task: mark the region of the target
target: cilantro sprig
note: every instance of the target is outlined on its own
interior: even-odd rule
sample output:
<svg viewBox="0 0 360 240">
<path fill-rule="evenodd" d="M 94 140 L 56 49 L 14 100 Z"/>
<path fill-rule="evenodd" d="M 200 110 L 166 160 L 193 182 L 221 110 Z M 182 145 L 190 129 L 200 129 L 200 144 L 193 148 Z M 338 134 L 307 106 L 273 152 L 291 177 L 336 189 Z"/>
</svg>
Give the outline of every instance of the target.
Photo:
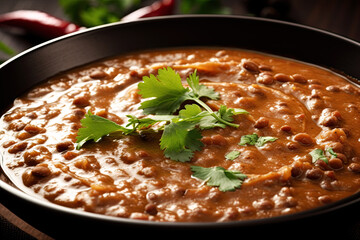
<svg viewBox="0 0 360 240">
<path fill-rule="evenodd" d="M 231 160 L 232 161 L 239 157 L 241 154 L 242 153 L 236 150 L 234 150 L 230 152 L 225 155 L 225 159 L 227 160 Z"/>
<path fill-rule="evenodd" d="M 216 166 L 218 167 L 207 168 L 199 166 L 191 166 L 191 171 L 192 169 L 193 174 L 192 176 L 200 179 L 204 181 L 205 181 L 208 186 L 215 186 L 219 187 L 219 190 L 224 192 L 227 191 L 233 191 L 237 188 L 240 188 L 243 182 L 247 177 L 246 175 L 238 171 L 235 171 L 227 170 L 222 167 Z"/>
<path fill-rule="evenodd" d="M 245 146 L 246 145 L 252 145 L 257 147 L 261 147 L 265 145 L 265 144 L 269 142 L 273 142 L 277 140 L 277 138 L 276 137 L 266 136 L 260 136 L 260 137 L 255 133 L 251 134 L 242 136 L 240 140 L 239 145 Z"/>
<path fill-rule="evenodd" d="M 228 126 L 235 127 L 239 126 L 233 123 L 233 116 L 240 114 L 248 114 L 247 110 L 229 108 L 222 104 L 218 111 L 213 111 L 202 99 L 207 98 L 216 100 L 221 97 L 213 89 L 199 83 L 199 78 L 196 71 L 187 78 L 188 88 L 186 88 L 182 85 L 180 76 L 171 68 L 159 69 L 157 76 L 152 75 L 143 78 L 143 82 L 138 84 L 139 94 L 146 100 L 141 103 L 140 107 L 147 116 L 141 118 L 131 115 L 127 115 L 128 123 L 125 127 L 114 122 L 102 117 L 94 115 L 89 111 L 81 121 L 82 127 L 79 129 L 77 137 L 77 149 L 80 149 L 86 142 L 90 141 L 99 142 L 104 136 L 122 134 L 122 135 L 139 134 L 143 131 L 151 130 L 156 131 L 162 131 L 162 135 L 160 139 L 160 148 L 164 151 L 164 155 L 169 158 L 176 161 L 185 162 L 190 161 L 195 151 L 200 151 L 203 145 L 202 140 L 201 130 L 217 127 L 224 128 Z M 237 171 L 227 170 L 221 167 L 205 168 L 198 166 L 191 166 L 192 176 L 199 179 L 203 180 L 207 185 L 219 187 L 220 191 L 233 191 L 241 186 L 244 180 L 247 176 Z M 159 129 L 153 129 L 154 125 L 160 123 Z M 238 156 L 228 156 L 229 159 L 234 159 Z M 185 102 L 194 102 L 187 104 L 180 109 Z M 178 115 L 173 114 L 178 111 Z"/>
<path fill-rule="evenodd" d="M 337 156 L 337 155 L 333 150 L 332 148 L 328 148 L 324 151 L 321 149 L 315 149 L 309 153 L 311 155 L 312 159 L 312 163 L 316 163 L 319 159 L 327 164 L 329 163 L 329 157 L 332 158 L 336 158 Z"/>
<path fill-rule="evenodd" d="M 76 149 L 80 149 L 86 142 L 92 140 L 95 142 L 99 142 L 102 138 L 102 137 L 119 131 L 126 134 L 131 132 L 131 130 L 119 125 L 114 122 L 96 115 L 94 115 L 89 111 L 81 121 L 82 127 L 78 130 L 77 139 L 77 144 Z"/>
<path fill-rule="evenodd" d="M 153 114 L 143 118 L 138 118 L 128 114 L 128 124 L 124 127 L 117 124 L 105 118 L 88 113 L 81 121 L 82 125 L 78 132 L 77 141 L 77 149 L 79 149 L 88 141 L 92 140 L 96 142 L 100 141 L 102 137 L 115 133 L 120 133 L 125 135 L 132 134 L 137 134 L 145 129 L 150 128 L 155 124 L 160 122 L 164 123 L 162 128 L 158 129 L 163 131 L 160 141 L 160 148 L 164 151 L 164 155 L 169 158 L 176 161 L 185 162 L 190 161 L 195 151 L 200 151 L 203 145 L 202 140 L 201 130 L 217 127 L 225 128 L 226 126 L 237 127 L 239 125 L 233 123 L 233 115 L 244 114 L 248 114 L 247 110 L 228 108 L 224 105 L 220 106 L 219 110 L 214 112 L 202 99 L 207 98 L 216 100 L 221 97 L 213 89 L 199 83 L 199 78 L 196 70 L 186 79 L 190 88 L 185 88 L 182 84 L 180 76 L 171 67 L 159 69 L 157 76 L 153 75 L 143 77 L 143 82 L 138 84 L 139 94 L 146 100 L 142 102 L 139 108 L 143 110 L 144 114 Z M 185 101 L 192 101 L 195 103 L 186 104 L 183 109 L 179 110 Z M 171 115 L 177 111 L 179 111 L 179 115 Z"/>
<path fill-rule="evenodd" d="M 169 67 L 158 70 L 158 75 L 156 76 L 152 74 L 143 78 L 143 82 L 139 83 L 138 87 L 139 89 L 139 94 L 145 99 L 152 98 L 141 103 L 140 109 L 143 109 L 144 114 L 150 114 L 161 115 L 172 114 L 178 110 L 183 102 L 190 100 L 194 101 L 202 107 L 214 118 L 221 123 L 233 127 L 238 127 L 238 124 L 231 123 L 233 120 L 231 116 L 242 113 L 248 113 L 244 110 L 227 109 L 224 113 L 224 108 L 217 114 L 203 101 L 199 98 L 205 97 L 210 99 L 217 100 L 220 98 L 219 94 L 214 91 L 215 90 L 199 83 L 199 78 L 196 70 L 186 79 L 190 88 L 185 88 L 182 84 L 180 76 L 171 68 Z"/>
</svg>

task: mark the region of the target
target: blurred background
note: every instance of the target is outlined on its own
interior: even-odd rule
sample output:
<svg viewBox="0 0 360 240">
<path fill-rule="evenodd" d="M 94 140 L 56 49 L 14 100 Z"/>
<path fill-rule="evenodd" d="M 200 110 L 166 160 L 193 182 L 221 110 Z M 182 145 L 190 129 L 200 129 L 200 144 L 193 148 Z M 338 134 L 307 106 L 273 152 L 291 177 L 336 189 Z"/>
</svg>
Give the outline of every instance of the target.
<svg viewBox="0 0 360 240">
<path fill-rule="evenodd" d="M 173 2 L 173 10 L 172 14 L 225 14 L 261 17 L 282 20 L 306 25 L 329 31 L 355 40 L 360 42 L 360 1 L 356 0 L 163 0 L 158 2 Z M 6 13 L 17 10 L 37 10 L 45 12 L 60 19 L 69 21 L 77 24 L 80 26 L 90 27 L 112 22 L 120 21 L 123 17 L 140 8 L 149 6 L 157 1 L 153 0 L 0 0 L 0 14 Z M 48 39 L 34 34 L 30 34 L 21 28 L 6 27 L 0 22 L 0 60 L 3 61 L 7 59 L 11 56 L 42 42 Z"/>
<path fill-rule="evenodd" d="M 360 0 L 354 0 L 157 0 L 37 0 L 0 0 L 0 63 L 21 52 L 54 37 L 50 32 L 52 16 L 60 22 L 64 20 L 87 28 L 107 23 L 120 21 L 124 18 L 135 19 L 140 16 L 169 14 L 167 10 L 161 9 L 162 5 L 171 4 L 171 14 L 226 14 L 267 18 L 292 22 L 322 29 L 360 42 Z M 48 237 L 19 219 L 0 204 L 0 239 L 49 239 Z M 34 10 L 44 12 L 50 15 L 37 15 L 39 12 L 23 12 L 19 15 L 3 15 L 17 10 Z M 234 29 L 234 31 L 241 33 L 241 29 Z M 142 10 L 134 13 L 138 9 Z"/>
</svg>

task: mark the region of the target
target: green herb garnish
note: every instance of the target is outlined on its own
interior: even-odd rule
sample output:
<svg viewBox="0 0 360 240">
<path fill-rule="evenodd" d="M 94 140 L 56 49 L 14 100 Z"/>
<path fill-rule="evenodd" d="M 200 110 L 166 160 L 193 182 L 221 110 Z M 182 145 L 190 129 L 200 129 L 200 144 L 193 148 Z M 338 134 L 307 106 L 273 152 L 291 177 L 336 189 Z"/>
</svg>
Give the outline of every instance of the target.
<svg viewBox="0 0 360 240">
<path fill-rule="evenodd" d="M 152 98 L 141 103 L 140 109 L 143 109 L 145 114 L 151 114 L 162 115 L 171 114 L 178 110 L 183 102 L 189 100 L 194 101 L 202 107 L 219 122 L 232 127 L 238 127 L 238 125 L 230 122 L 234 120 L 230 117 L 236 114 L 247 113 L 245 110 L 231 110 L 224 107 L 220 108 L 219 114 L 214 113 L 210 107 L 204 102 L 200 98 L 204 97 L 215 100 L 219 99 L 219 94 L 214 91 L 215 90 L 199 83 L 199 78 L 196 74 L 196 70 L 187 78 L 187 82 L 190 88 L 184 88 L 181 82 L 180 76 L 172 68 L 168 67 L 168 68 L 159 69 L 157 76 L 151 74 L 148 78 L 146 75 L 138 86 L 140 95 L 145 99 Z"/>
<path fill-rule="evenodd" d="M 273 142 L 277 140 L 277 138 L 276 137 L 264 136 L 259 137 L 256 133 L 248 135 L 243 135 L 240 140 L 239 145 L 245 146 L 246 145 L 250 145 L 254 146 L 255 145 L 257 147 L 261 147 L 265 145 L 265 144 L 269 142 Z"/>
<path fill-rule="evenodd" d="M 114 122 L 96 115 L 94 115 L 89 111 L 81 121 L 82 126 L 83 127 L 78 130 L 77 139 L 77 144 L 76 148 L 79 149 L 88 141 L 92 140 L 95 142 L 97 142 L 101 140 L 103 136 L 119 131 L 119 132 L 128 133 L 132 131 L 128 129 L 119 125 Z"/>
<path fill-rule="evenodd" d="M 164 152 L 165 156 L 173 160 L 184 162 L 188 161 L 192 158 L 194 151 L 199 151 L 204 144 L 200 141 L 202 137 L 200 130 L 218 127 L 224 128 L 227 126 L 238 127 L 237 124 L 232 123 L 234 115 L 243 114 L 248 114 L 248 112 L 242 109 L 227 108 L 223 104 L 218 111 L 214 112 L 201 98 L 219 99 L 219 95 L 213 89 L 199 83 L 199 78 L 196 74 L 196 70 L 186 79 L 190 88 L 184 88 L 180 77 L 173 69 L 169 68 L 159 69 L 157 76 L 152 75 L 144 77 L 142 82 L 138 84 L 139 93 L 144 99 L 152 98 L 142 102 L 140 108 L 147 114 L 154 114 L 156 115 L 140 119 L 131 115 L 127 115 L 129 123 L 124 127 L 104 118 L 88 113 L 81 122 L 83 127 L 79 129 L 77 140 L 77 149 L 81 148 L 85 142 L 92 140 L 97 142 L 104 136 L 117 132 L 124 134 L 137 134 L 145 128 L 149 128 L 156 123 L 161 122 L 165 123 L 163 127 L 159 130 L 163 131 L 160 141 L 160 147 Z M 195 103 L 186 105 L 179 111 L 179 115 L 170 115 L 179 110 L 184 101 L 194 101 Z"/>
<path fill-rule="evenodd" d="M 330 148 L 326 149 L 326 151 L 330 156 L 332 158 L 336 158 L 337 156 L 337 155 L 333 150 L 333 148 Z"/>
<path fill-rule="evenodd" d="M 79 149 L 88 141 L 98 142 L 105 136 L 109 135 L 114 136 L 118 133 L 123 135 L 136 134 L 149 130 L 156 131 L 163 131 L 160 140 L 160 147 L 164 152 L 165 156 L 175 161 L 186 162 L 191 159 L 195 151 L 201 150 L 203 143 L 200 141 L 202 137 L 201 130 L 217 127 L 238 127 L 237 124 L 232 123 L 234 115 L 243 114 L 248 114 L 248 112 L 242 109 L 227 108 L 225 105 L 221 105 L 218 111 L 213 111 L 202 99 L 204 98 L 219 99 L 219 94 L 214 91 L 215 90 L 199 83 L 199 78 L 196 74 L 196 70 L 187 79 L 189 88 L 182 87 L 180 76 L 171 68 L 159 69 L 157 76 L 152 75 L 143 78 L 143 82 L 138 84 L 139 93 L 144 99 L 151 98 L 142 102 L 140 108 L 147 114 L 153 114 L 146 117 L 141 118 L 131 115 L 127 115 L 128 119 L 128 123 L 125 127 L 117 124 L 105 118 L 94 115 L 89 111 L 81 121 L 82 127 L 79 129 L 77 137 L 77 149 Z M 197 166 L 192 166 L 191 169 L 194 177 L 204 180 L 210 186 L 217 186 L 222 191 L 233 191 L 241 186 L 246 176 L 240 172 L 227 170 L 221 167 L 205 168 Z M 233 160 L 241 154 L 235 150 L 226 155 L 226 159 Z M 195 103 L 187 104 L 181 110 L 180 108 L 185 101 L 192 101 Z M 152 128 L 157 123 L 161 123 L 158 129 Z M 179 115 L 171 115 L 177 111 Z"/>
<path fill-rule="evenodd" d="M 200 140 L 202 137 L 201 133 L 199 129 L 195 128 L 198 123 L 197 121 L 188 121 L 188 119 L 180 120 L 176 122 L 172 122 L 165 126 L 162 136 L 160 140 L 160 146 L 163 151 L 164 149 L 164 155 L 169 158 L 173 160 L 184 162 L 189 161 L 192 157 L 194 151 L 200 151 L 203 144 Z"/>
<path fill-rule="evenodd" d="M 315 149 L 309 153 L 311 155 L 312 159 L 312 163 L 316 163 L 318 160 L 322 160 L 323 161 L 327 164 L 328 162 L 328 158 L 324 155 L 324 151 L 321 149 Z"/>
<path fill-rule="evenodd" d="M 235 150 L 234 150 L 230 152 L 225 155 L 226 160 L 234 160 L 239 157 L 241 153 L 239 151 Z"/>
<path fill-rule="evenodd" d="M 312 159 L 312 163 L 316 163 L 318 160 L 322 160 L 323 161 L 327 164 L 328 164 L 328 157 L 333 158 L 337 157 L 337 155 L 333 150 L 332 148 L 329 148 L 325 150 L 325 152 L 321 149 L 315 149 L 309 153 L 311 155 Z"/>
<path fill-rule="evenodd" d="M 193 174 L 192 176 L 200 179 L 205 181 L 208 186 L 215 186 L 219 187 L 219 190 L 224 192 L 227 191 L 233 191 L 237 188 L 240 188 L 243 182 L 247 177 L 246 175 L 238 171 L 235 171 L 227 170 L 221 167 L 203 168 L 205 167 L 195 166 L 191 166 L 191 171 L 192 169 Z"/>
</svg>

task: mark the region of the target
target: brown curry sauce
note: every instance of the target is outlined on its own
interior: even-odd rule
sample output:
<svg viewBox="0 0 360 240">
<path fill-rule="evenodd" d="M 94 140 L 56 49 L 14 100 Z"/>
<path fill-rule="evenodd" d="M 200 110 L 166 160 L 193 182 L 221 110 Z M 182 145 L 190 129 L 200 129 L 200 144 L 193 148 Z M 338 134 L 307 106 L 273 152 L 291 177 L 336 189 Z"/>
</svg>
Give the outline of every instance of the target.
<svg viewBox="0 0 360 240">
<path fill-rule="evenodd" d="M 307 210 L 345 198 L 359 191 L 360 187 L 360 104 L 360 89 L 343 77 L 328 70 L 296 61 L 253 52 L 233 49 L 211 49 L 162 50 L 130 54 L 102 61 L 61 74 L 36 87 L 23 96 L 15 100 L 14 105 L 1 119 L 1 151 L 3 155 L 5 170 L 14 183 L 27 192 L 61 205 L 86 211 L 127 218 L 157 221 L 230 221 L 271 217 Z M 214 110 L 218 110 L 221 104 L 234 108 L 244 108 L 250 115 L 236 115 L 234 121 L 240 128 L 216 128 L 202 131 L 204 147 L 196 153 L 190 162 L 178 162 L 165 158 L 159 146 L 159 134 L 132 136 L 125 136 L 118 138 L 106 137 L 97 143 L 90 142 L 79 150 L 75 149 L 77 131 L 81 126 L 80 121 L 89 110 L 95 114 L 109 119 L 119 124 L 126 124 L 128 114 L 142 116 L 142 111 L 138 109 L 142 97 L 137 93 L 137 85 L 144 76 L 157 73 L 157 69 L 169 66 L 176 70 L 183 80 L 197 68 L 201 83 L 214 88 L 221 96 L 220 100 L 207 100 L 207 104 Z M 226 169 L 240 171 L 248 176 L 240 188 L 234 191 L 222 192 L 216 187 L 207 186 L 202 181 L 191 176 L 190 165 L 206 167 L 220 166 Z M 238 145 L 242 135 L 256 133 L 260 136 L 272 136 L 278 139 L 261 147 Z M 309 153 L 316 148 L 323 149 L 332 149 L 337 157 L 329 157 L 328 164 L 322 161 L 313 162 Z M 234 150 L 240 151 L 240 156 L 233 160 L 226 160 L 225 155 Z"/>
</svg>

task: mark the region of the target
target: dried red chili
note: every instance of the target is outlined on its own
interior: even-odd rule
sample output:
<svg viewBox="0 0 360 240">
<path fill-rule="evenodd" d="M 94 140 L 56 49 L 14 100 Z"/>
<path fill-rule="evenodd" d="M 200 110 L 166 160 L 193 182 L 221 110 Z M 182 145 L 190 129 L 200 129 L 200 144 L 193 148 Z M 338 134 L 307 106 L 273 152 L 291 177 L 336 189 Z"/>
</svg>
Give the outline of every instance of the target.
<svg viewBox="0 0 360 240">
<path fill-rule="evenodd" d="M 50 15 L 46 13 L 40 11 L 28 10 L 19 10 L 17 11 L 11 12 L 4 14 L 0 16 L 0 25 L 2 25 L 21 28 L 28 32 L 48 39 L 53 38 L 67 34 L 79 30 L 83 28 L 77 25 L 63 20 Z"/>
<path fill-rule="evenodd" d="M 33 34 L 49 39 L 57 37 L 80 30 L 85 28 L 64 20 L 57 18 L 46 13 L 40 11 L 28 10 L 21 10 L 12 12 L 0 15 L 0 26 L 2 25 L 21 28 L 22 29 Z M 135 20 L 141 18 L 158 16 L 169 15 L 173 13 L 175 5 L 175 0 L 160 0 L 153 3 L 152 5 L 141 8 L 131 13 L 123 18 L 122 20 L 128 21 Z"/>
</svg>

